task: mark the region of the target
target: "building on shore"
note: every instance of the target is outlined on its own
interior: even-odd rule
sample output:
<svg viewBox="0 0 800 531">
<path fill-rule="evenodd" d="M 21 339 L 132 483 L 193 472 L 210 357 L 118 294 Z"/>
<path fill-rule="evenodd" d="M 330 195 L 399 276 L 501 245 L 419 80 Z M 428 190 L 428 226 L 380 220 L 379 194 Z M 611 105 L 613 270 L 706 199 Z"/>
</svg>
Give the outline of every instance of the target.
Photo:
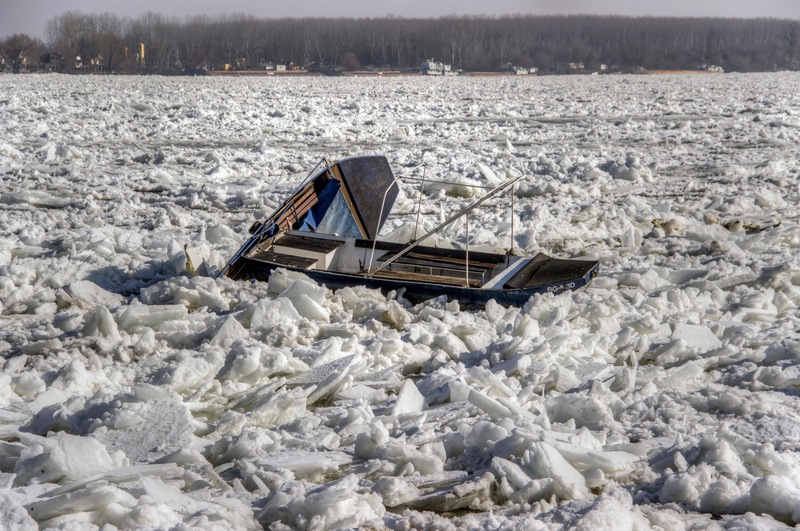
<svg viewBox="0 0 800 531">
<path fill-rule="evenodd" d="M 696 67 L 696 70 L 700 71 L 704 71 L 716 73 L 724 73 L 724 69 L 722 67 L 715 65 L 704 64 Z"/>
<path fill-rule="evenodd" d="M 531 70 L 527 68 L 519 66 L 516 66 L 509 62 L 505 64 L 502 70 L 505 73 L 515 75 L 528 75 L 528 74 L 536 71 L 536 69 Z"/>
<path fill-rule="evenodd" d="M 437 75 L 439 76 L 452 75 L 451 70 L 451 65 L 440 62 L 436 62 L 432 57 L 431 59 L 424 61 L 421 65 L 421 71 L 423 75 Z"/>
</svg>

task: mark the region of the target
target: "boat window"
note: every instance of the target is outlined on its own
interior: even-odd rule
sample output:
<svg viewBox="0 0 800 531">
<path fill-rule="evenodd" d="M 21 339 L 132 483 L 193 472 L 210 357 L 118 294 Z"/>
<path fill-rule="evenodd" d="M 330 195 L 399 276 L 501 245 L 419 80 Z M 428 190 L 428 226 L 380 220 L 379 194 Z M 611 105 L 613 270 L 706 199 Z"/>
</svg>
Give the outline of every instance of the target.
<svg viewBox="0 0 800 531">
<path fill-rule="evenodd" d="M 316 232 L 344 237 L 348 237 L 361 238 L 362 236 L 353 215 L 342 194 L 341 190 L 339 190 L 322 219 L 316 227 Z"/>
</svg>

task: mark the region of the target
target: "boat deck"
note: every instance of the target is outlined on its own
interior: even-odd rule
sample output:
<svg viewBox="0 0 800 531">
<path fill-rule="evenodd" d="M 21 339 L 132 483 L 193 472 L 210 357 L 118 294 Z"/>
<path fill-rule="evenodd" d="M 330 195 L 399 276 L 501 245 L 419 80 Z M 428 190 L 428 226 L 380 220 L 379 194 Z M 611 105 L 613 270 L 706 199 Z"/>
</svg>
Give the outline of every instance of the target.
<svg viewBox="0 0 800 531">
<path fill-rule="evenodd" d="M 453 286 L 467 286 L 466 278 L 410 272 L 390 270 L 380 270 L 372 273 L 373 278 L 400 280 L 430 284 L 439 284 Z M 476 287 L 481 283 L 481 279 L 471 278 L 469 281 L 469 287 Z M 363 272 L 360 276 L 367 276 L 367 272 Z"/>
<path fill-rule="evenodd" d="M 308 269 L 317 263 L 317 259 L 299 256 L 290 255 L 268 251 L 261 251 L 250 256 L 249 258 L 257 260 L 276 264 L 287 267 L 291 267 L 301 269 Z"/>
</svg>

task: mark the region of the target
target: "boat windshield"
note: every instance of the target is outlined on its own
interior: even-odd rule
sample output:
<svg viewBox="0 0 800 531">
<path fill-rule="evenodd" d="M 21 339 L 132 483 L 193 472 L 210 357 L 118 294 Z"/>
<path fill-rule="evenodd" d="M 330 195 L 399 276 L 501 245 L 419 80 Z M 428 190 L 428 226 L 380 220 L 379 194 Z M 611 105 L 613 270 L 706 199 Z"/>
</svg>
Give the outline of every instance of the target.
<svg viewBox="0 0 800 531">
<path fill-rule="evenodd" d="M 322 219 L 317 226 L 315 232 L 326 234 L 336 235 L 342 237 L 347 237 L 362 238 L 361 233 L 350 209 L 346 202 L 340 189 L 335 196 Z"/>
</svg>

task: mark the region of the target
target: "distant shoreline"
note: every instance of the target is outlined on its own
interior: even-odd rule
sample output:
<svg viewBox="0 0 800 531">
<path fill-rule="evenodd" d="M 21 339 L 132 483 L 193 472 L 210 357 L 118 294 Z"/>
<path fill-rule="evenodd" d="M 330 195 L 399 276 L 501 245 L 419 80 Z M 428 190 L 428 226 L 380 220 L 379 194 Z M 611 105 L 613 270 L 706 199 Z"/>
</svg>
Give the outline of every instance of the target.
<svg viewBox="0 0 800 531">
<path fill-rule="evenodd" d="M 518 75 L 501 72 L 465 72 L 459 75 L 443 76 L 424 75 L 418 72 L 380 71 L 361 71 L 343 72 L 333 75 L 328 74 L 318 71 L 299 71 L 285 72 L 263 71 L 212 71 L 200 74 L 182 72 L 174 73 L 112 73 L 90 72 L 67 72 L 63 73 L 42 71 L 27 72 L 20 72 L 19 75 L 55 74 L 62 75 L 87 76 L 116 76 L 120 75 L 143 76 L 192 77 L 299 77 L 371 77 L 375 78 L 388 77 L 417 77 L 438 78 L 471 77 L 475 78 L 488 77 L 500 77 L 522 79 L 540 77 L 588 77 L 630 75 L 697 75 L 722 74 L 731 72 L 716 72 L 697 70 L 645 70 L 632 72 L 585 72 L 565 74 L 554 73 Z M 13 75 L 13 72 L 0 72 L 0 75 Z M 773 71 L 764 71 L 748 73 L 776 73 Z"/>
</svg>

